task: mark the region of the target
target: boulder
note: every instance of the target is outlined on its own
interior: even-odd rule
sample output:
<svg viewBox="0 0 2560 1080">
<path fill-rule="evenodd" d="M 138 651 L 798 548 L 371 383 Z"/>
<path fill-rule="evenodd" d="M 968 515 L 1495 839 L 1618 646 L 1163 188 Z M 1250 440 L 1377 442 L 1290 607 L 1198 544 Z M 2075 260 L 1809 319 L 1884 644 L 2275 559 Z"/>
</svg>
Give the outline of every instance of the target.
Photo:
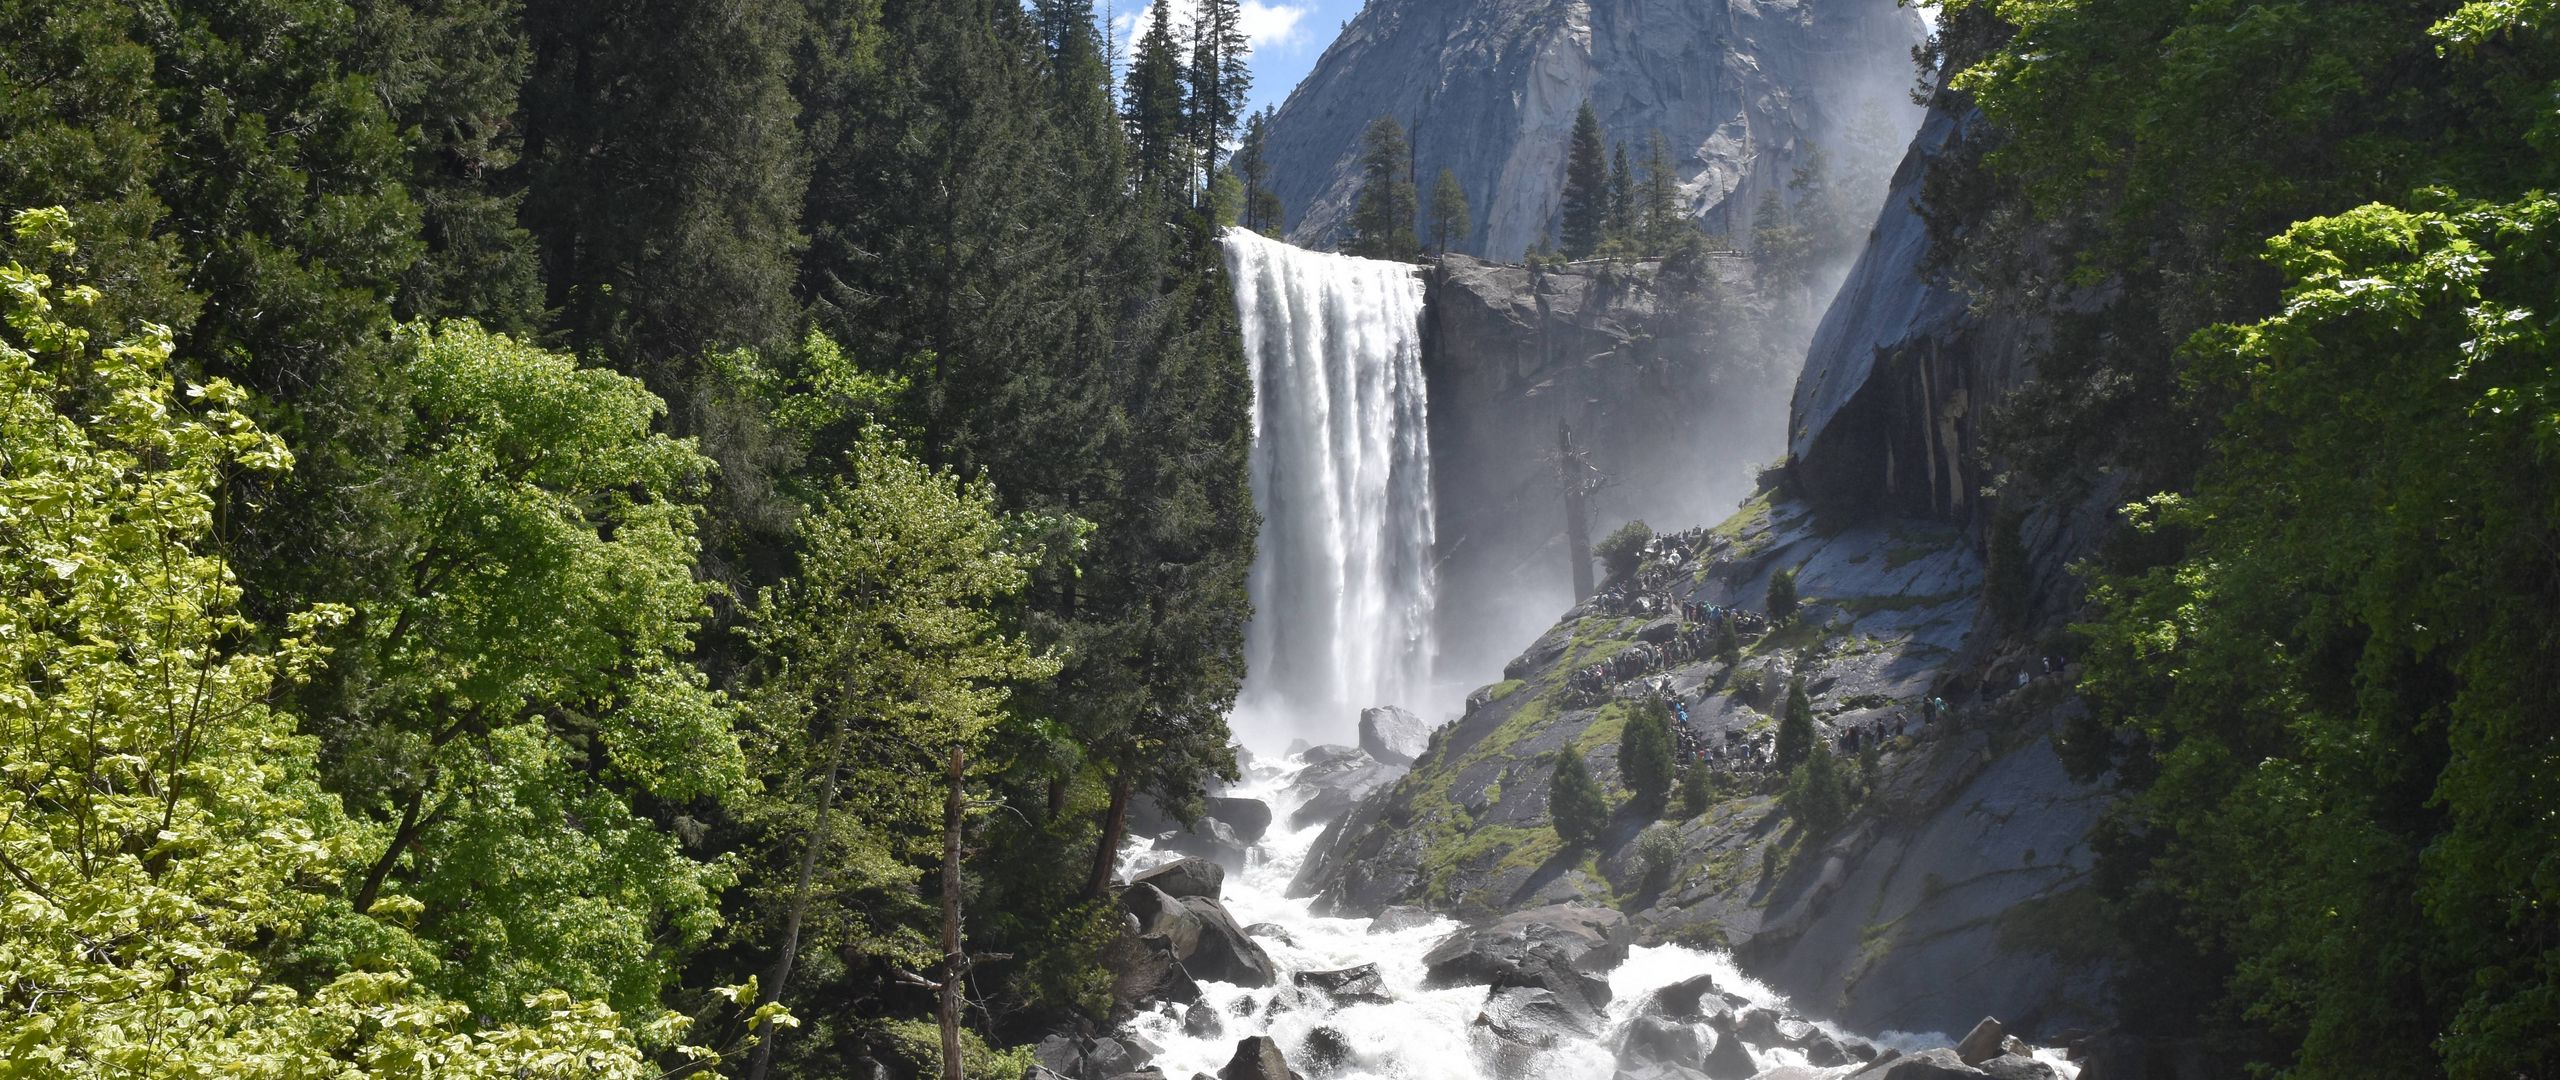
<svg viewBox="0 0 2560 1080">
<path fill-rule="evenodd" d="M 1218 1080 L 1304 1080 L 1291 1070 L 1278 1044 L 1267 1036 L 1252 1036 L 1239 1041 L 1235 1052 L 1228 1064 L 1219 1071 Z"/>
<path fill-rule="evenodd" d="M 1656 618 L 1642 626 L 1637 630 L 1637 638 L 1641 641 L 1654 644 L 1663 644 L 1671 641 L 1678 636 L 1681 624 L 1679 619 L 1671 617 Z"/>
<path fill-rule="evenodd" d="M 1471 1024 L 1470 1041 L 1480 1059 L 1498 1080 L 1521 1080 L 1540 1075 L 1539 1057 L 1568 1036 L 1591 1037 L 1600 1029 L 1600 1017 L 1577 998 L 1569 999 L 1542 988 L 1520 986 L 1496 989 Z"/>
<path fill-rule="evenodd" d="M 1311 1030 L 1301 1042 L 1300 1062 L 1309 1076 L 1319 1078 L 1330 1077 L 1345 1071 L 1356 1063 L 1356 1056 L 1348 1040 L 1336 1028 L 1320 1026 Z"/>
<path fill-rule="evenodd" d="M 1242 873 L 1248 864 L 1251 844 L 1240 837 L 1231 825 L 1217 819 L 1204 817 L 1187 829 L 1172 829 L 1157 835 L 1153 848 L 1207 860 L 1232 873 Z"/>
<path fill-rule="evenodd" d="M 1972 1066 L 2000 1055 L 2003 1042 L 2007 1034 L 2003 1025 L 1996 1018 L 1985 1017 L 1975 1025 L 1973 1029 L 1957 1043 L 1954 1052 L 1965 1065 Z"/>
<path fill-rule="evenodd" d="M 1214 1038 L 1223 1034 L 1224 1024 L 1216 1009 L 1205 1002 L 1191 1004 L 1183 1019 L 1183 1030 L 1187 1036 L 1200 1039 Z"/>
<path fill-rule="evenodd" d="M 1119 892 L 1119 899 L 1123 907 L 1137 922 L 1134 932 L 1137 937 L 1162 937 L 1169 941 L 1177 960 L 1197 952 L 1201 928 L 1198 918 L 1185 903 L 1146 883 L 1134 883 Z"/>
<path fill-rule="evenodd" d="M 1025 1073 L 1025 1080 L 1038 1080 L 1041 1073 L 1084 1080 L 1108 1080 L 1140 1072 L 1160 1048 L 1136 1036 L 1123 1034 L 1115 1037 L 1079 1038 L 1062 1035 L 1053 1035 L 1041 1041 L 1034 1049 L 1034 1065 Z"/>
<path fill-rule="evenodd" d="M 1704 1047 L 1700 1034 L 1692 1025 L 1655 1016 L 1638 1016 L 1627 1024 L 1621 1036 L 1616 1052 L 1617 1067 L 1623 1072 L 1634 1071 L 1648 1065 L 1673 1064 L 1681 1065 L 1701 1059 Z"/>
<path fill-rule="evenodd" d="M 1766 1048 L 1793 1045 L 1793 1041 L 1781 1028 L 1782 1014 L 1767 1008 L 1750 1008 L 1739 1013 L 1736 1029 L 1741 1040 L 1755 1047 Z"/>
<path fill-rule="evenodd" d="M 1393 765 L 1410 765 L 1428 749 L 1432 727 L 1421 718 L 1393 705 L 1362 710 L 1359 724 L 1359 748 L 1377 761 Z"/>
<path fill-rule="evenodd" d="M 1278 924 L 1269 922 L 1260 922 L 1246 927 L 1246 932 L 1251 936 L 1267 939 L 1294 947 L 1297 943 L 1293 935 L 1288 932 L 1286 928 Z"/>
<path fill-rule="evenodd" d="M 1176 901 L 1190 913 L 1197 925 L 1196 944 L 1190 952 L 1179 954 L 1183 966 L 1197 979 L 1230 983 L 1247 987 L 1272 986 L 1276 977 L 1271 958 L 1216 901 L 1195 897 Z"/>
<path fill-rule="evenodd" d="M 1308 764 L 1294 779 L 1289 790 L 1301 800 L 1289 817 L 1291 829 L 1303 829 L 1338 819 L 1367 796 L 1406 774 L 1407 767 L 1380 762 L 1361 750 L 1349 747 L 1325 746 L 1309 749 L 1304 756 Z"/>
<path fill-rule="evenodd" d="M 1426 984 L 1432 988 L 1479 983 L 1496 987 L 1537 987 L 1574 999 L 1575 1008 L 1595 1012 L 1608 1003 L 1612 994 L 1603 975 L 1624 959 L 1631 935 L 1622 913 L 1588 905 L 1562 904 L 1515 913 L 1487 926 L 1461 929 L 1441 941 L 1425 956 Z"/>
<path fill-rule="evenodd" d="M 2051 1066 L 2024 1053 L 2011 1052 L 2002 1054 L 1979 1064 L 1979 1068 L 1995 1080 L 2057 1080 L 2058 1073 Z"/>
<path fill-rule="evenodd" d="M 1424 908 L 1408 905 L 1391 905 L 1379 913 L 1368 928 L 1370 934 L 1392 933 L 1429 925 L 1438 920 L 1439 916 Z"/>
<path fill-rule="evenodd" d="M 1700 974 L 1667 985 L 1656 990 L 1647 1000 L 1646 1009 L 1654 1014 L 1675 1019 L 1694 1020 L 1705 1018 L 1708 1002 L 1719 1000 L 1710 996 L 1720 994 L 1711 974 Z"/>
<path fill-rule="evenodd" d="M 1613 1080 L 1709 1080 L 1706 1074 L 1688 1066 L 1669 1063 L 1648 1063 L 1632 1068 L 1620 1067 L 1613 1076 Z"/>
<path fill-rule="evenodd" d="M 1133 884 L 1149 885 L 1169 896 L 1177 898 L 1203 897 L 1214 900 L 1219 899 L 1226 871 L 1217 864 L 1203 858 L 1185 857 L 1141 873 L 1133 879 Z"/>
<path fill-rule="evenodd" d="M 1747 1080 L 1759 1071 L 1756 1061 L 1740 1039 L 1729 1033 L 1720 1033 L 1702 1063 L 1702 1069 L 1711 1080 Z"/>
<path fill-rule="evenodd" d="M 1891 1062 L 1860 1073 L 1881 1080 L 1960 1080 L 1988 1075 L 1964 1062 L 1954 1050 L 1939 1048 L 1894 1058 Z"/>
<path fill-rule="evenodd" d="M 1072 1080 L 1062 1074 L 1035 1063 L 1027 1067 L 1021 1080 Z"/>
<path fill-rule="evenodd" d="M 1322 993 L 1338 1005 L 1357 1003 L 1384 1004 L 1394 1000 L 1384 985 L 1377 965 L 1372 963 L 1339 970 L 1297 972 L 1293 977 L 1296 984 Z"/>
<path fill-rule="evenodd" d="M 1204 800 L 1205 816 L 1227 824 L 1238 838 L 1248 844 L 1257 843 L 1266 835 L 1274 816 L 1270 806 L 1262 800 L 1238 797 L 1210 797 Z"/>
<path fill-rule="evenodd" d="M 1799 1045 L 1809 1064 L 1818 1068 L 1831 1068 L 1849 1064 L 1858 1059 L 1838 1040 L 1827 1033 L 1816 1030 Z"/>
<path fill-rule="evenodd" d="M 1155 1003 L 1197 1003 L 1202 997 L 1198 984 L 1181 964 L 1171 940 L 1163 934 L 1141 936 L 1122 934 L 1104 951 L 1101 963 L 1113 978 L 1113 999 L 1118 1010 L 1128 1014 Z"/>
</svg>

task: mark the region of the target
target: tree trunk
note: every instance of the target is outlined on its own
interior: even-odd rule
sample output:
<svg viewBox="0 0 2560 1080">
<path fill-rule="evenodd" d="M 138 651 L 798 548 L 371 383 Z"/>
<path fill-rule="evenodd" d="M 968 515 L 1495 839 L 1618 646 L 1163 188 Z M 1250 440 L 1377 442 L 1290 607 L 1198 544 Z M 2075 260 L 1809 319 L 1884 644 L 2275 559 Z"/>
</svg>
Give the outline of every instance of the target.
<svg viewBox="0 0 2560 1080">
<path fill-rule="evenodd" d="M 942 1044 L 944 1080 L 965 1080 L 960 1032 L 964 971 L 967 961 L 961 934 L 962 858 L 965 750 L 957 747 L 950 752 L 946 798 L 942 894 L 944 955 L 939 1014 Z"/>
<path fill-rule="evenodd" d="M 1566 519 L 1566 530 L 1576 604 L 1588 600 L 1595 590 L 1587 503 L 1588 479 L 1584 460 L 1571 444 L 1569 428 L 1559 421 L 1559 466 L 1563 473 Z"/>
<path fill-rule="evenodd" d="M 779 1001 L 796 959 L 796 953 L 811 894 L 816 863 L 836 794 L 846 733 L 840 720 L 830 738 L 822 787 L 821 802 L 798 869 L 794 899 L 787 913 L 782 944 L 773 968 L 760 993 L 758 1006 Z M 758 1041 L 746 1075 L 748 1080 L 764 1080 L 770 1065 L 775 1032 L 768 1029 Z"/>
<path fill-rule="evenodd" d="M 1111 884 L 1116 868 L 1117 849 L 1125 832 L 1127 808 L 1132 792 L 1132 784 L 1124 768 L 1116 774 L 1111 787 L 1111 798 L 1104 817 L 1102 833 L 1096 852 L 1092 876 L 1088 883 L 1086 894 L 1089 899 L 1103 896 Z"/>
</svg>

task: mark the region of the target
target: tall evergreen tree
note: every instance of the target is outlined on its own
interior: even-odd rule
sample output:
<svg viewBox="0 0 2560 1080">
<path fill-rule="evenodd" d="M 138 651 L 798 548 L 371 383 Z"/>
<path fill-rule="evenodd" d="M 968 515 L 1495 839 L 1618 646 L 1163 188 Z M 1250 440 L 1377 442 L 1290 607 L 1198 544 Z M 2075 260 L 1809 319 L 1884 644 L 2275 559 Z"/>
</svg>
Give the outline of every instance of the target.
<svg viewBox="0 0 2560 1080">
<path fill-rule="evenodd" d="M 1239 147 L 1229 165 L 1242 185 L 1241 220 L 1243 227 L 1251 231 L 1275 235 L 1285 228 L 1284 209 L 1277 193 L 1271 189 L 1272 166 L 1268 156 L 1267 144 L 1269 123 L 1274 111 L 1267 105 L 1264 110 L 1248 117 Z"/>
<path fill-rule="evenodd" d="M 1419 261 L 1421 246 L 1417 233 L 1417 196 L 1410 175 L 1410 152 L 1402 127 L 1391 115 L 1375 118 L 1363 134 L 1362 191 L 1352 213 L 1350 241 L 1343 247 L 1346 252 L 1371 258 Z"/>
<path fill-rule="evenodd" d="M 1556 764 L 1551 774 L 1548 794 L 1551 819 L 1558 836 L 1570 847 L 1586 847 L 1597 841 L 1607 826 L 1609 811 L 1605 796 L 1576 749 L 1569 745 L 1558 752 Z"/>
<path fill-rule="evenodd" d="M 1244 114 L 1252 83 L 1248 64 L 1249 44 L 1243 28 L 1239 0 L 1198 0 L 1193 27 L 1193 57 L 1188 71 L 1189 85 L 1188 118 L 1194 147 L 1200 158 L 1198 170 L 1201 177 L 1214 177 L 1227 140 L 1235 134 Z M 1166 6 L 1172 0 L 1159 0 L 1158 7 Z"/>
<path fill-rule="evenodd" d="M 1570 136 L 1565 183 L 1563 187 L 1560 236 L 1563 254 L 1570 259 L 1585 258 L 1596 252 L 1606 237 L 1610 202 L 1607 153 L 1597 115 L 1586 101 L 1579 110 Z"/>
<path fill-rule="evenodd" d="M 807 176 L 791 85 L 801 12 L 774 2 L 711 6 L 682 0 L 540 0 L 526 9 L 535 62 L 525 94 L 527 167 L 534 178 L 523 216 L 540 244 L 548 296 L 572 342 L 605 354 L 670 401 L 684 430 L 699 358 L 722 346 L 781 347 L 795 340 L 800 309 L 793 293 Z"/>
<path fill-rule="evenodd" d="M 1149 26 L 1137 41 L 1129 63 L 1122 105 L 1131 148 L 1131 168 L 1141 190 L 1159 198 L 1184 194 L 1190 172 L 1185 139 L 1189 126 L 1185 106 L 1185 67 L 1172 23 L 1169 0 L 1151 4 Z"/>
<path fill-rule="evenodd" d="M 1781 771 L 1791 770 L 1805 761 L 1819 739 L 1802 676 L 1790 679 L 1784 710 L 1776 733 L 1773 754 L 1774 765 Z"/>
<path fill-rule="evenodd" d="M 1649 138 L 1646 158 L 1643 166 L 1636 225 L 1642 250 L 1651 255 L 1664 255 L 1670 252 L 1688 227 L 1680 212 L 1679 178 L 1670 160 L 1666 138 L 1656 129 Z"/>
<path fill-rule="evenodd" d="M 1435 252 L 1446 255 L 1454 242 L 1464 242 L 1473 232 L 1471 212 L 1463 187 L 1450 169 L 1444 167 L 1435 182 L 1430 203 L 1432 245 Z"/>
<path fill-rule="evenodd" d="M 1611 240 L 1633 240 L 1636 210 L 1635 182 L 1624 142 L 1619 142 L 1614 148 L 1608 181 L 1608 210 L 1604 234 Z"/>
</svg>

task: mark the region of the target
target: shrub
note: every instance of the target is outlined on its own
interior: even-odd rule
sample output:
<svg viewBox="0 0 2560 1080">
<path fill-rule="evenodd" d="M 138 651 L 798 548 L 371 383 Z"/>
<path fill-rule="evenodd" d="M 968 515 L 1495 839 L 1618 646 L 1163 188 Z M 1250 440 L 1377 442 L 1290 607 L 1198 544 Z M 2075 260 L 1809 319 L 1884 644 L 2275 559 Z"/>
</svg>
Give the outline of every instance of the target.
<svg viewBox="0 0 2560 1080">
<path fill-rule="evenodd" d="M 1632 577 L 1640 566 L 1644 550 L 1653 538 L 1653 532 L 1643 520 L 1634 520 L 1620 526 L 1594 547 L 1594 555 L 1602 564 L 1609 580 L 1619 580 Z"/>
<path fill-rule="evenodd" d="M 1712 771 L 1704 765 L 1693 763 L 1683 775 L 1679 786 L 1680 808 L 1684 816 L 1692 818 L 1704 813 L 1716 797 Z"/>
<path fill-rule="evenodd" d="M 1671 718 L 1667 706 L 1657 699 L 1648 699 L 1636 705 L 1623 730 L 1618 760 L 1622 779 L 1633 796 L 1633 805 L 1647 817 L 1658 816 L 1675 777 L 1676 747 L 1670 728 Z"/>
<path fill-rule="evenodd" d="M 1678 830 L 1671 825 L 1658 823 L 1647 828 L 1639 838 L 1636 848 L 1637 861 L 1646 877 L 1653 878 L 1666 874 L 1675 868 L 1683 851 Z"/>
</svg>

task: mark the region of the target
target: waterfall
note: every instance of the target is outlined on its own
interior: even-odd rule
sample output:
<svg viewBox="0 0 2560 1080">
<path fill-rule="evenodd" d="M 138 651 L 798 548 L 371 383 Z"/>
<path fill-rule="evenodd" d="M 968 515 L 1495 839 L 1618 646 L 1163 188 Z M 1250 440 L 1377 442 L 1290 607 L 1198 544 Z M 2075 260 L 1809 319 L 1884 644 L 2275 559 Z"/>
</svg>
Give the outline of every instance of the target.
<svg viewBox="0 0 2560 1080">
<path fill-rule="evenodd" d="M 1256 396 L 1250 480 L 1263 521 L 1249 587 L 1255 613 L 1247 632 L 1248 676 L 1237 711 L 1237 730 L 1258 743 L 1294 737 L 1343 742 L 1361 707 L 1396 704 L 1418 711 L 1431 674 L 1434 535 L 1426 402 L 1419 337 L 1424 292 L 1413 266 L 1309 251 L 1232 228 L 1223 239 Z"/>
</svg>

